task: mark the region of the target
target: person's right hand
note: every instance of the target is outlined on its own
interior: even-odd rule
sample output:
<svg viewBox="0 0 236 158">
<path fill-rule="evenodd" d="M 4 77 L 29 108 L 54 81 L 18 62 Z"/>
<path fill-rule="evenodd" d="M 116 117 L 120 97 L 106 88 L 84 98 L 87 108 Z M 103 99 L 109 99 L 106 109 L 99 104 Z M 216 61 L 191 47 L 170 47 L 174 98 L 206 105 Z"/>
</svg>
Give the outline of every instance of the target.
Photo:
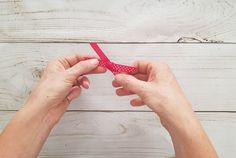
<svg viewBox="0 0 236 158">
<path fill-rule="evenodd" d="M 160 116 L 162 123 L 171 121 L 175 121 L 177 119 L 188 119 L 193 117 L 193 113 L 191 105 L 186 98 L 179 85 L 174 75 L 170 69 L 168 65 L 161 63 L 157 62 L 145 61 L 137 61 L 134 65 L 137 69 L 137 73 L 134 75 L 120 74 L 116 75 L 112 85 L 117 88 L 116 93 L 119 96 L 124 96 L 128 95 L 137 94 L 139 98 L 132 99 L 130 103 L 134 106 L 140 106 L 145 104 Z"/>
</svg>

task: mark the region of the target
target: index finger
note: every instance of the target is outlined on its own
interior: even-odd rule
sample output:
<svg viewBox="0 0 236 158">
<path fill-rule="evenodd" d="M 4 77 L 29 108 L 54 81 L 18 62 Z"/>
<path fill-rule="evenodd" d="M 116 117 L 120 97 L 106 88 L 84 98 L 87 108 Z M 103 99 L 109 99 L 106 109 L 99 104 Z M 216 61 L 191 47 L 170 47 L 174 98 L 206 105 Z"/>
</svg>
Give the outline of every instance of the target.
<svg viewBox="0 0 236 158">
<path fill-rule="evenodd" d="M 147 74 L 151 67 L 152 68 L 155 64 L 154 65 L 155 62 L 154 61 L 142 60 L 140 61 L 136 61 L 133 63 L 134 67 L 136 67 L 138 72 L 143 74 Z"/>
<path fill-rule="evenodd" d="M 105 67 L 99 66 L 87 74 L 96 74 L 105 73 L 107 70 Z"/>
<path fill-rule="evenodd" d="M 58 60 L 59 61 L 66 67 L 64 68 L 69 68 L 73 66 L 79 62 L 87 59 L 88 58 L 94 58 L 96 57 L 88 56 L 82 56 L 78 54 L 72 54 L 74 55 L 70 55 L 59 57 Z"/>
</svg>

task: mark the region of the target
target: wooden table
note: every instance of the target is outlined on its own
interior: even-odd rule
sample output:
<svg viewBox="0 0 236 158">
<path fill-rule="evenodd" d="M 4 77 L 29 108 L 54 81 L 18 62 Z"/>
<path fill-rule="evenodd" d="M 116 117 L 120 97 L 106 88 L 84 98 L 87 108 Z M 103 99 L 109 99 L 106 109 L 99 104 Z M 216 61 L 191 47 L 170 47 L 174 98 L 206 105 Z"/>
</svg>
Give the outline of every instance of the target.
<svg viewBox="0 0 236 158">
<path fill-rule="evenodd" d="M 0 0 L 0 128 L 2 129 L 17 110 L 21 107 L 36 81 L 40 78 L 44 67 L 50 59 L 62 55 L 80 52 L 84 54 L 94 54 L 87 42 L 92 41 L 97 41 L 112 60 L 120 63 L 127 64 L 139 59 L 146 59 L 157 60 L 168 63 L 175 73 L 186 94 L 193 103 L 193 107 L 221 157 L 228 158 L 234 158 L 236 154 L 236 47 L 236 0 L 230 0 L 106 0 L 60 0 L 56 1 L 42 0 Z M 174 153 L 169 135 L 161 125 L 157 116 L 146 107 L 138 108 L 133 108 L 128 104 L 129 97 L 117 97 L 111 85 L 113 76 L 110 72 L 103 75 L 91 76 L 92 84 L 90 90 L 84 91 L 80 98 L 74 101 L 58 125 L 54 129 L 42 151 L 39 157 L 60 158 L 73 158 L 77 157 L 96 158 L 140 158 L 173 157 Z"/>
</svg>

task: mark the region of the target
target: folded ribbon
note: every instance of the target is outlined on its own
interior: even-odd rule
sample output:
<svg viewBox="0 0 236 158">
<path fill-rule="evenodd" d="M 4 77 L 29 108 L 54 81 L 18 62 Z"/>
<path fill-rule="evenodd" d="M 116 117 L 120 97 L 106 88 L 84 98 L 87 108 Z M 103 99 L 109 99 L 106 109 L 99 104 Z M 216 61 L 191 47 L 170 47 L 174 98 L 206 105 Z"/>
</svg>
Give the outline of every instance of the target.
<svg viewBox="0 0 236 158">
<path fill-rule="evenodd" d="M 100 48 L 97 44 L 98 43 L 93 42 L 89 44 L 91 45 L 91 46 L 100 58 L 99 63 L 99 65 L 105 67 L 111 71 L 114 75 L 120 73 L 125 73 L 132 74 L 136 72 L 138 70 L 135 67 L 129 66 L 118 64 L 115 63 L 110 61 L 108 58 Z"/>
</svg>

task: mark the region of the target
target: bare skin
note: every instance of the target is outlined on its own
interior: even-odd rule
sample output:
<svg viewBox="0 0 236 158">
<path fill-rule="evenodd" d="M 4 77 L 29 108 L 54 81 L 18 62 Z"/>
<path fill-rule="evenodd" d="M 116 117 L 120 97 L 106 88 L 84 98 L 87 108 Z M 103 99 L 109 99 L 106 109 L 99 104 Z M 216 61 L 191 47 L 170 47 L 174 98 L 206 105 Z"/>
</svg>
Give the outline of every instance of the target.
<svg viewBox="0 0 236 158">
<path fill-rule="evenodd" d="M 160 118 L 162 125 L 166 128 L 170 135 L 172 139 L 174 145 L 175 153 L 177 158 L 216 158 L 217 156 L 216 152 L 213 147 L 208 138 L 198 119 L 197 119 L 190 103 L 185 96 L 178 83 L 174 75 L 171 71 L 168 65 L 157 62 L 145 61 L 139 61 L 134 64 L 138 69 L 138 73 L 133 76 L 129 75 L 122 74 L 116 75 L 115 79 L 112 86 L 117 87 L 116 94 L 122 96 L 136 94 L 138 97 L 130 101 L 130 104 L 134 106 L 139 106 L 146 105 L 156 113 Z"/>
<path fill-rule="evenodd" d="M 82 88 L 89 89 L 89 79 L 84 75 L 91 74 L 103 73 L 107 71 L 98 65 L 98 59 L 83 60 L 83 57 L 76 55 L 71 56 L 62 57 L 52 61 L 47 66 L 41 79 L 37 85 L 33 90 L 26 103 L 15 115 L 7 125 L 0 136 L 0 157 L 5 158 L 33 158 L 37 157 L 51 130 L 56 125 L 67 109 L 71 101 L 80 96 Z M 140 61 L 135 64 L 139 70 L 136 75 L 128 75 L 122 74 L 116 75 L 112 85 L 117 88 L 117 95 L 121 96 L 134 94 L 139 97 L 131 101 L 131 105 L 136 106 L 146 105 L 159 115 L 162 124 L 171 135 L 176 153 L 176 157 L 183 158 L 216 158 L 217 155 L 207 136 L 195 115 L 188 100 L 186 99 L 173 74 L 169 68 L 164 64 L 147 61 Z"/>
</svg>

